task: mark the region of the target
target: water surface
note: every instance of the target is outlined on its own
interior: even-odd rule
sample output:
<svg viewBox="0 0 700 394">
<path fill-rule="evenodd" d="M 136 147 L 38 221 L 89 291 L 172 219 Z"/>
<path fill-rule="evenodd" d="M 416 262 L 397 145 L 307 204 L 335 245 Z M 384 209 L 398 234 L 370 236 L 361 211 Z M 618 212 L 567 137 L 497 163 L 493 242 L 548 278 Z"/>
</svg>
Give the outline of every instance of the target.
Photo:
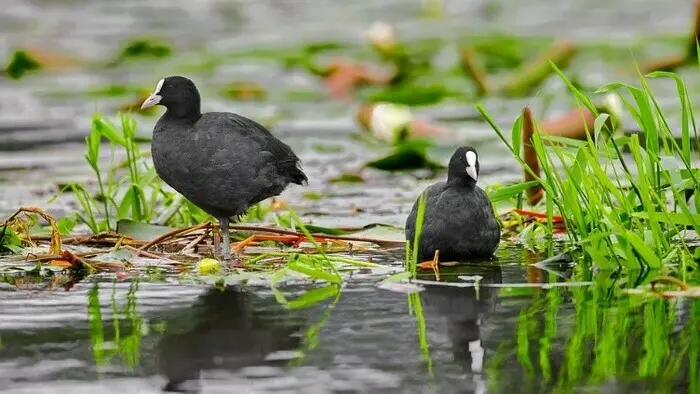
<svg viewBox="0 0 700 394">
<path fill-rule="evenodd" d="M 460 283 L 458 276 L 483 276 L 481 287 L 427 286 L 423 292 L 410 296 L 376 287 L 380 277 L 358 275 L 347 282 L 338 296 L 308 308 L 289 310 L 278 304 L 268 286 L 237 285 L 222 289 L 173 276 L 120 280 L 107 273 L 70 284 L 70 278 L 38 279 L 18 271 L 5 271 L 0 288 L 0 390 L 8 393 L 101 392 L 158 393 L 164 388 L 212 393 L 570 393 L 699 393 L 700 304 L 693 300 L 668 301 L 619 295 L 619 278 L 609 272 L 593 276 L 564 263 L 540 269 L 530 265 L 550 256 L 504 242 L 495 262 L 443 269 L 443 280 Z M 59 218 L 77 207 L 71 195 L 46 203 L 59 184 L 78 180 L 94 187 L 93 178 L 82 156 L 93 110 L 111 114 L 130 97 L 87 96 L 85 92 L 116 83 L 149 87 L 165 75 L 186 72 L 201 84 L 205 110 L 232 110 L 262 121 L 277 118 L 272 129 L 299 152 L 311 181 L 308 189 L 292 186 L 282 197 L 307 220 L 327 226 L 359 226 L 379 222 L 401 226 L 419 190 L 434 181 L 421 174 L 389 174 L 366 169 L 363 184 L 331 184 L 328 180 L 386 152 L 384 148 L 369 148 L 351 137 L 360 130 L 353 120 L 356 103 L 327 100 L 321 82 L 301 71 L 284 71 L 278 59 L 238 59 L 237 52 L 299 45 L 309 41 L 338 40 L 361 43 L 367 25 L 379 18 L 396 24 L 403 38 L 443 37 L 446 41 L 463 34 L 503 32 L 533 36 L 572 37 L 584 43 L 615 41 L 623 47 L 651 35 L 684 34 L 690 25 L 690 6 L 684 1 L 533 1 L 525 5 L 512 1 L 444 1 L 449 16 L 439 22 L 421 19 L 417 1 L 158 1 L 10 1 L 0 15 L 0 53 L 4 59 L 17 47 L 31 45 L 101 63 L 112 59 L 122 42 L 135 36 L 155 36 L 171 41 L 176 57 L 162 62 L 137 62 L 116 68 L 98 67 L 35 75 L 17 82 L 0 79 L 0 217 L 8 215 L 21 205 L 40 205 Z M 482 122 L 447 120 L 475 113 L 469 103 L 449 102 L 416 112 L 452 128 L 459 137 L 444 143 L 446 156 L 455 145 L 468 142 L 481 151 L 481 186 L 520 179 L 520 170 L 491 131 Z M 541 105 L 543 114 L 557 114 L 571 107 L 562 84 L 552 80 L 534 99 L 486 101 L 486 106 L 507 130 L 523 104 Z M 622 69 L 630 64 L 622 49 L 605 61 L 584 54 L 571 71 L 593 86 L 631 77 Z M 229 102 L 219 95 L 221 86 L 233 80 L 252 80 L 270 91 L 266 102 Z M 187 72 L 210 57 L 206 53 L 233 54 L 216 68 Z M 574 287 L 530 288 L 521 285 L 563 281 L 571 277 L 591 284 Z M 674 86 L 662 85 L 658 93 L 663 106 L 675 107 Z M 140 133 L 148 136 L 156 118 L 138 116 Z M 288 91 L 314 92 L 316 100 L 289 100 Z M 672 53 L 676 49 L 654 44 L 648 48 L 649 57 Z M 403 251 L 378 259 L 387 265 L 400 266 Z M 309 287 L 284 286 L 287 298 L 303 295 Z M 319 201 L 303 197 L 306 190 L 323 194 Z M 441 63 L 454 62 L 448 45 Z M 693 94 L 694 73 L 684 72 Z"/>
</svg>

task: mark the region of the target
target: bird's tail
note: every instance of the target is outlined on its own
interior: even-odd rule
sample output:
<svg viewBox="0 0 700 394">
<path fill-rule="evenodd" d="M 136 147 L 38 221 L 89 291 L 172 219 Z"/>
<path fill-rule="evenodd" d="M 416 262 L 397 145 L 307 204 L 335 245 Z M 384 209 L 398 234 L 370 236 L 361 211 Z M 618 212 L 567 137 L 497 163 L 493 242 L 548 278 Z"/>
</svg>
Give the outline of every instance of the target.
<svg viewBox="0 0 700 394">
<path fill-rule="evenodd" d="M 296 164 L 295 169 L 291 174 L 291 181 L 296 184 L 304 186 L 308 186 L 308 179 L 307 175 L 303 172 L 300 161 L 297 161 Z"/>
</svg>

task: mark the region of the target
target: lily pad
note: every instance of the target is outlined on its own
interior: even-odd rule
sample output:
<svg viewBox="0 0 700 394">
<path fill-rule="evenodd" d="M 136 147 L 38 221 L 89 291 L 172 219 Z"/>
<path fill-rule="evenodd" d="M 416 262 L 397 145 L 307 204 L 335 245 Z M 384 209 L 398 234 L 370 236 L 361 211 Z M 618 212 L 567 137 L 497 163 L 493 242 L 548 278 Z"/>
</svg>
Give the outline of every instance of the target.
<svg viewBox="0 0 700 394">
<path fill-rule="evenodd" d="M 159 59 L 168 57 L 172 55 L 172 48 L 166 43 L 160 40 L 154 39 L 146 39 L 140 38 L 128 42 L 124 45 L 116 59 L 110 64 L 113 66 L 123 63 L 123 62 L 133 58 L 147 58 L 147 57 Z"/>
<path fill-rule="evenodd" d="M 345 173 L 329 179 L 329 182 L 334 183 L 364 183 L 365 181 L 362 175 L 355 173 Z"/>
<path fill-rule="evenodd" d="M 365 167 L 370 167 L 386 171 L 403 171 L 421 169 L 426 169 L 437 170 L 445 168 L 444 165 L 428 156 L 428 148 L 430 144 L 427 140 L 419 139 L 405 140 L 399 145 L 395 146 L 394 150 L 388 155 L 376 160 L 371 161 L 365 164 Z"/>
<path fill-rule="evenodd" d="M 42 66 L 39 61 L 23 50 L 19 50 L 15 52 L 5 68 L 6 75 L 12 79 L 19 79 L 26 74 L 31 72 L 40 70 Z"/>
<path fill-rule="evenodd" d="M 372 224 L 364 227 L 362 230 L 352 233 L 352 237 L 358 237 L 363 238 L 402 242 L 405 241 L 404 229 L 398 227 L 384 224 Z"/>
<path fill-rule="evenodd" d="M 127 219 L 118 220 L 117 227 L 117 233 L 139 241 L 149 242 L 159 237 L 175 230 L 176 228 L 165 226 L 154 225 Z"/>
</svg>

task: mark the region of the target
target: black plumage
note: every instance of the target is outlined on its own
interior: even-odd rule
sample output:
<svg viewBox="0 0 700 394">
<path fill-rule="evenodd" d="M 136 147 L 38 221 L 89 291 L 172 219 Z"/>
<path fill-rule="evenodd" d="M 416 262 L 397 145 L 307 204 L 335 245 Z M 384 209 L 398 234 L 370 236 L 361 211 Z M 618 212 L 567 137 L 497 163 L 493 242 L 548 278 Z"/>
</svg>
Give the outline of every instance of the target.
<svg viewBox="0 0 700 394">
<path fill-rule="evenodd" d="M 159 81 L 156 89 L 143 104 L 142 109 L 161 104 L 166 107 L 166 111 L 155 125 L 151 150 L 155 168 L 160 178 L 197 206 L 219 219 L 223 237 L 223 252 L 225 259 L 230 257 L 230 242 L 228 234 L 229 218 L 242 216 L 251 205 L 280 194 L 291 183 L 302 185 L 309 181 L 301 168 L 299 159 L 288 145 L 279 140 L 264 127 L 253 120 L 229 112 L 211 112 L 202 114 L 200 94 L 191 79 L 179 76 L 172 76 Z"/>
<path fill-rule="evenodd" d="M 491 202 L 485 192 L 476 185 L 479 171 L 478 155 L 475 149 L 468 147 L 459 147 L 452 156 L 449 164 L 447 181 L 433 184 L 424 191 L 426 201 L 424 219 L 418 249 L 419 258 L 423 260 L 433 259 L 435 250 L 439 250 L 439 256 L 441 261 L 460 261 L 487 258 L 493 255 L 500 241 L 500 226 L 494 214 Z M 405 230 L 407 241 L 413 243 L 415 234 L 415 225 L 420 197 L 415 203 L 406 221 Z"/>
</svg>

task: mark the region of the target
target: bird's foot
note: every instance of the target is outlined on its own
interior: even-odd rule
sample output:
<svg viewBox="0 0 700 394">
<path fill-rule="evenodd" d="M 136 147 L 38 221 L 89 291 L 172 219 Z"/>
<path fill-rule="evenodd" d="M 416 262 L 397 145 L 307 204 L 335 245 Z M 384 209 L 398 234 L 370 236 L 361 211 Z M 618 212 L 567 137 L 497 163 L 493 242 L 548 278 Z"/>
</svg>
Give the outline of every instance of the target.
<svg viewBox="0 0 700 394">
<path fill-rule="evenodd" d="M 417 266 L 423 269 L 431 269 L 434 271 L 436 278 L 439 282 L 440 278 L 439 267 L 439 250 L 436 250 L 433 259 L 417 264 Z"/>
</svg>

